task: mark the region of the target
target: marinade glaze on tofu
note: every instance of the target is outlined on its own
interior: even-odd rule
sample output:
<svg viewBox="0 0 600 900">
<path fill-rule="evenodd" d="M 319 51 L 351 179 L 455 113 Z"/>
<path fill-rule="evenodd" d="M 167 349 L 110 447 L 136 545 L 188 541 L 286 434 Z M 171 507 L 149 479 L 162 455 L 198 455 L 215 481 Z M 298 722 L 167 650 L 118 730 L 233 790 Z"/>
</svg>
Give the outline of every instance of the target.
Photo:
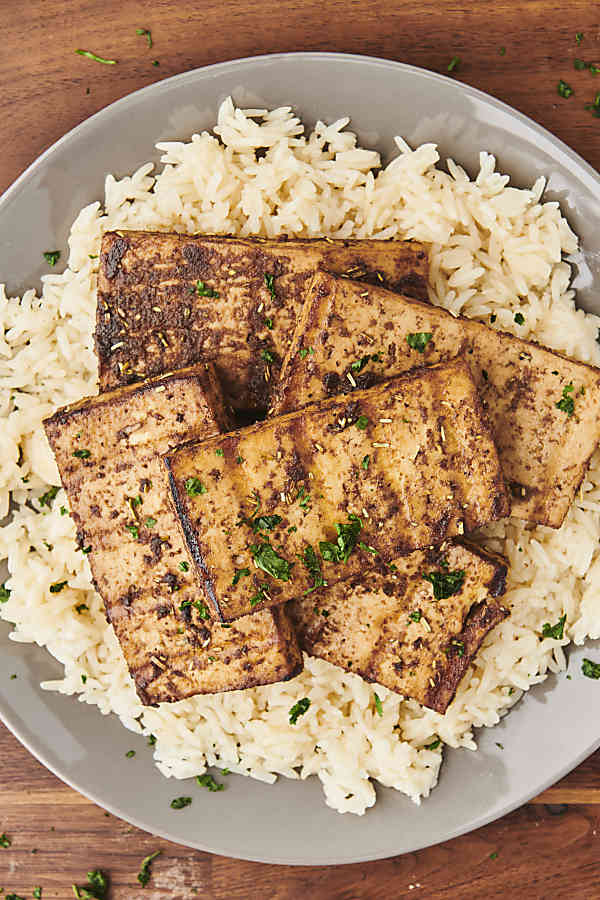
<svg viewBox="0 0 600 900">
<path fill-rule="evenodd" d="M 214 616 L 228 621 L 259 608 L 280 604 L 322 584 L 332 584 L 372 567 L 375 560 L 393 563 L 396 557 L 469 531 L 509 514 L 510 499 L 503 481 L 496 450 L 467 364 L 461 358 L 442 365 L 423 369 L 354 394 L 313 405 L 297 412 L 173 451 L 166 458 L 174 501 L 196 572 Z"/>
<path fill-rule="evenodd" d="M 428 259 L 424 247 L 416 242 L 360 240 L 274 240 L 129 231 L 104 234 L 100 257 L 96 330 L 95 338 L 101 391 L 202 361 L 214 361 L 223 389 L 236 409 L 264 412 L 300 315 L 308 281 L 320 264 L 340 274 L 380 283 L 425 300 Z"/>
<path fill-rule="evenodd" d="M 459 683 L 488 632 L 507 616 L 508 612 L 498 600 L 506 590 L 506 565 L 475 549 L 454 542 L 433 550 L 419 551 L 398 560 L 396 572 L 380 570 L 336 584 L 321 593 L 297 598 L 287 606 L 303 650 L 313 656 L 319 657 L 443 713 L 453 698 Z"/>
<path fill-rule="evenodd" d="M 44 423 L 70 502 L 72 515 L 78 529 L 78 545 L 88 555 L 95 585 L 104 601 L 108 620 L 114 627 L 142 703 L 148 706 L 197 694 L 219 692 L 275 682 L 292 677 L 302 669 L 302 658 L 284 609 L 265 610 L 254 616 L 238 619 L 229 629 L 210 621 L 208 609 L 194 579 L 191 564 L 170 503 L 168 485 L 160 455 L 181 442 L 213 434 L 227 427 L 230 421 L 211 370 L 203 365 L 98 396 L 58 411 Z"/>
<path fill-rule="evenodd" d="M 276 415 L 341 392 L 349 392 L 420 365 L 434 364 L 461 353 L 467 359 L 490 421 L 504 474 L 513 494 L 512 514 L 520 518 L 559 528 L 574 498 L 600 436 L 600 370 L 468 318 L 454 317 L 443 309 L 403 297 L 375 286 L 363 286 L 319 271 L 309 287 L 303 312 L 282 370 L 280 392 L 272 411 Z"/>
</svg>

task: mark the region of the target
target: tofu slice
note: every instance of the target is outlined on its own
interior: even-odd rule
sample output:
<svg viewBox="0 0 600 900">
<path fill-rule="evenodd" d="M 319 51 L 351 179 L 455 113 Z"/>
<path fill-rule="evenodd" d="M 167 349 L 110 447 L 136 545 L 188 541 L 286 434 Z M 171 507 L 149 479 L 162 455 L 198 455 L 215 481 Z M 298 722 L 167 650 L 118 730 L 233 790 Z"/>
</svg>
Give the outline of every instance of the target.
<svg viewBox="0 0 600 900">
<path fill-rule="evenodd" d="M 274 240 L 130 231 L 107 233 L 103 236 L 98 281 L 98 297 L 95 341 L 99 364 L 100 391 L 204 360 L 213 360 L 225 391 L 236 410 L 265 411 L 302 307 L 307 281 L 321 264 L 338 273 L 373 281 L 426 300 L 428 260 L 424 247 L 416 242 L 352 240 Z"/>
<path fill-rule="evenodd" d="M 279 395 L 271 410 L 275 416 L 342 392 L 347 393 L 423 364 L 435 364 L 461 353 L 467 359 L 490 420 L 504 475 L 513 495 L 512 515 L 556 528 L 561 525 L 579 487 L 600 437 L 600 370 L 465 317 L 455 317 L 440 308 L 403 297 L 377 287 L 359 285 L 320 271 L 312 280 L 293 341 L 283 366 Z M 431 335 L 422 352 L 409 346 L 408 335 Z"/>
<path fill-rule="evenodd" d="M 257 609 L 286 602 L 314 586 L 318 570 L 329 585 L 371 567 L 376 558 L 391 563 L 397 557 L 463 533 L 509 513 L 510 499 L 501 475 L 497 454 L 467 364 L 460 358 L 443 365 L 423 369 L 346 397 L 315 404 L 304 410 L 175 450 L 166 457 L 174 501 L 196 572 L 214 616 L 229 621 Z"/>
<path fill-rule="evenodd" d="M 298 597 L 287 606 L 303 650 L 423 704 L 443 714 L 452 700 L 459 684 L 488 632 L 509 614 L 498 599 L 505 593 L 507 568 L 504 562 L 456 542 L 437 550 L 419 551 L 397 560 L 397 571 L 392 573 L 382 570 L 339 583 L 315 596 Z M 424 576 L 436 580 L 437 600 L 432 583 Z"/>
<path fill-rule="evenodd" d="M 302 657 L 284 609 L 265 610 L 253 616 L 239 619 L 229 629 L 211 621 L 202 594 L 198 590 L 169 499 L 168 484 L 159 454 L 186 440 L 211 435 L 228 426 L 229 418 L 210 367 L 202 365 L 94 397 L 59 411 L 44 422 L 70 502 L 80 547 L 88 553 L 95 586 L 105 602 L 107 617 L 114 627 L 142 704 L 153 705 L 194 695 L 239 689 L 289 679 L 302 670 Z"/>
</svg>

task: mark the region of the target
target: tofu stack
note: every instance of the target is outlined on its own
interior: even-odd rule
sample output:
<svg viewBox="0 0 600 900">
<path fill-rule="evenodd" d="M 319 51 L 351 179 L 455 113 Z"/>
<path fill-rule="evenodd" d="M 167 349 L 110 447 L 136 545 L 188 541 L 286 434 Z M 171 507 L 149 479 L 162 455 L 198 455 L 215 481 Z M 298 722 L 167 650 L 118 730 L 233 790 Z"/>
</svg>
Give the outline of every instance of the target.
<svg viewBox="0 0 600 900">
<path fill-rule="evenodd" d="M 510 501 L 501 473 L 496 450 L 481 410 L 474 384 L 465 362 L 459 359 L 356 392 L 350 400 L 335 398 L 244 429 L 180 448 L 165 457 L 178 516 L 199 583 L 203 586 L 213 616 L 229 622 L 256 609 L 280 605 L 326 582 L 329 586 L 372 568 L 374 562 L 393 564 L 398 556 L 441 543 L 510 513 Z"/>
<path fill-rule="evenodd" d="M 47 436 L 54 451 L 77 529 L 79 546 L 88 556 L 95 586 L 104 600 L 107 617 L 116 632 L 140 700 L 147 706 L 199 694 L 233 690 L 293 678 L 303 667 L 294 631 L 283 608 L 263 611 L 226 627 L 212 620 L 194 581 L 189 559 L 172 510 L 160 455 L 186 440 L 203 438 L 227 427 L 229 419 L 212 370 L 203 363 L 196 367 L 109 392 L 58 411 L 45 422 Z"/>
<path fill-rule="evenodd" d="M 101 395 L 59 411 L 45 422 L 84 550 L 143 704 L 156 704 L 198 694 L 245 688 L 294 677 L 302 668 L 302 649 L 443 713 L 487 634 L 510 613 L 500 602 L 506 588 L 507 564 L 465 541 L 467 533 L 511 513 L 545 524 L 561 524 L 600 433 L 600 372 L 549 351 L 427 304 L 428 255 L 420 243 L 395 241 L 273 240 L 144 232 L 108 232 L 102 241 L 96 329 Z M 248 422 L 269 411 L 268 419 L 237 428 L 228 406 Z"/>
</svg>

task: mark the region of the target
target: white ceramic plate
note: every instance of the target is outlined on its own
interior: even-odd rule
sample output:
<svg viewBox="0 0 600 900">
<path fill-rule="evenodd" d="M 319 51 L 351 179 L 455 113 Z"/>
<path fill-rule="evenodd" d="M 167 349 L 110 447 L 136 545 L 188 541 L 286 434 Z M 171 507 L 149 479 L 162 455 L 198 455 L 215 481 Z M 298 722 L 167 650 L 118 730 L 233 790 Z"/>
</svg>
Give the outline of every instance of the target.
<svg viewBox="0 0 600 900">
<path fill-rule="evenodd" d="M 517 807 L 572 769 L 600 744 L 597 716 L 600 685 L 580 675 L 580 660 L 591 648 L 572 650 L 569 669 L 573 680 L 553 676 L 531 691 L 497 728 L 479 733 L 479 751 L 447 751 L 439 786 L 420 808 L 395 791 L 378 788 L 379 802 L 363 817 L 341 816 L 325 806 L 320 786 L 314 778 L 304 782 L 281 780 L 275 787 L 232 775 L 223 793 L 202 792 L 191 807 L 175 812 L 169 805 L 172 798 L 187 792 L 185 784 L 163 778 L 154 766 L 145 739 L 133 737 L 117 720 L 67 697 L 42 692 L 39 682 L 60 675 L 60 666 L 41 648 L 9 642 L 7 624 L 0 623 L 1 673 L 17 672 L 18 680 L 0 677 L 0 717 L 24 745 L 55 774 L 108 810 L 142 828 L 182 844 L 229 856 L 286 864 L 325 864 L 363 861 L 408 852 L 471 830 Z M 412 145 L 431 140 L 471 171 L 477 170 L 479 149 L 496 153 L 501 170 L 511 173 L 515 185 L 528 188 L 539 174 L 549 178 L 546 198 L 557 199 L 583 243 L 575 281 L 580 305 L 600 314 L 600 299 L 591 288 L 600 286 L 600 178 L 580 157 L 542 128 L 505 105 L 456 81 L 405 65 L 371 58 L 330 54 L 286 54 L 230 62 L 183 74 L 146 88 L 106 108 L 70 132 L 38 159 L 0 200 L 0 276 L 16 293 L 39 282 L 43 249 L 64 246 L 70 224 L 81 206 L 102 197 L 104 174 L 125 175 L 150 158 L 159 161 L 154 145 L 157 140 L 181 140 L 214 124 L 218 105 L 230 93 L 241 106 L 259 107 L 293 105 L 306 124 L 348 115 L 363 144 L 391 154 L 394 134 L 402 134 Z M 135 767 L 123 756 L 132 746 L 138 750 Z"/>
</svg>

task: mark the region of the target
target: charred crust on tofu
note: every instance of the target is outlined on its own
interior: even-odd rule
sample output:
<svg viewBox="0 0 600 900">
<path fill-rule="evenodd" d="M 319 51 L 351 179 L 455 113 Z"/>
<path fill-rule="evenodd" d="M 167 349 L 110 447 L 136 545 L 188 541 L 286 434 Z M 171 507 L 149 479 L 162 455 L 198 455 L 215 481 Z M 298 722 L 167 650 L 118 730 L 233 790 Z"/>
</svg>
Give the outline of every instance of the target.
<svg viewBox="0 0 600 900">
<path fill-rule="evenodd" d="M 449 642 L 446 648 L 446 661 L 439 665 L 433 678 L 434 684 L 429 688 L 424 704 L 443 715 L 453 699 L 459 684 L 487 634 L 499 623 L 509 616 L 509 611 L 503 607 L 486 603 L 479 603 L 472 607 L 464 623 L 463 630 Z"/>
<path fill-rule="evenodd" d="M 185 506 L 181 500 L 172 468 L 170 457 L 166 456 L 163 460 L 167 473 L 171 495 L 171 499 L 191 558 L 197 574 L 198 579 L 202 585 L 206 596 L 216 619 L 222 623 L 226 621 L 214 589 L 214 585 L 200 549 L 196 535 Z"/>
</svg>

